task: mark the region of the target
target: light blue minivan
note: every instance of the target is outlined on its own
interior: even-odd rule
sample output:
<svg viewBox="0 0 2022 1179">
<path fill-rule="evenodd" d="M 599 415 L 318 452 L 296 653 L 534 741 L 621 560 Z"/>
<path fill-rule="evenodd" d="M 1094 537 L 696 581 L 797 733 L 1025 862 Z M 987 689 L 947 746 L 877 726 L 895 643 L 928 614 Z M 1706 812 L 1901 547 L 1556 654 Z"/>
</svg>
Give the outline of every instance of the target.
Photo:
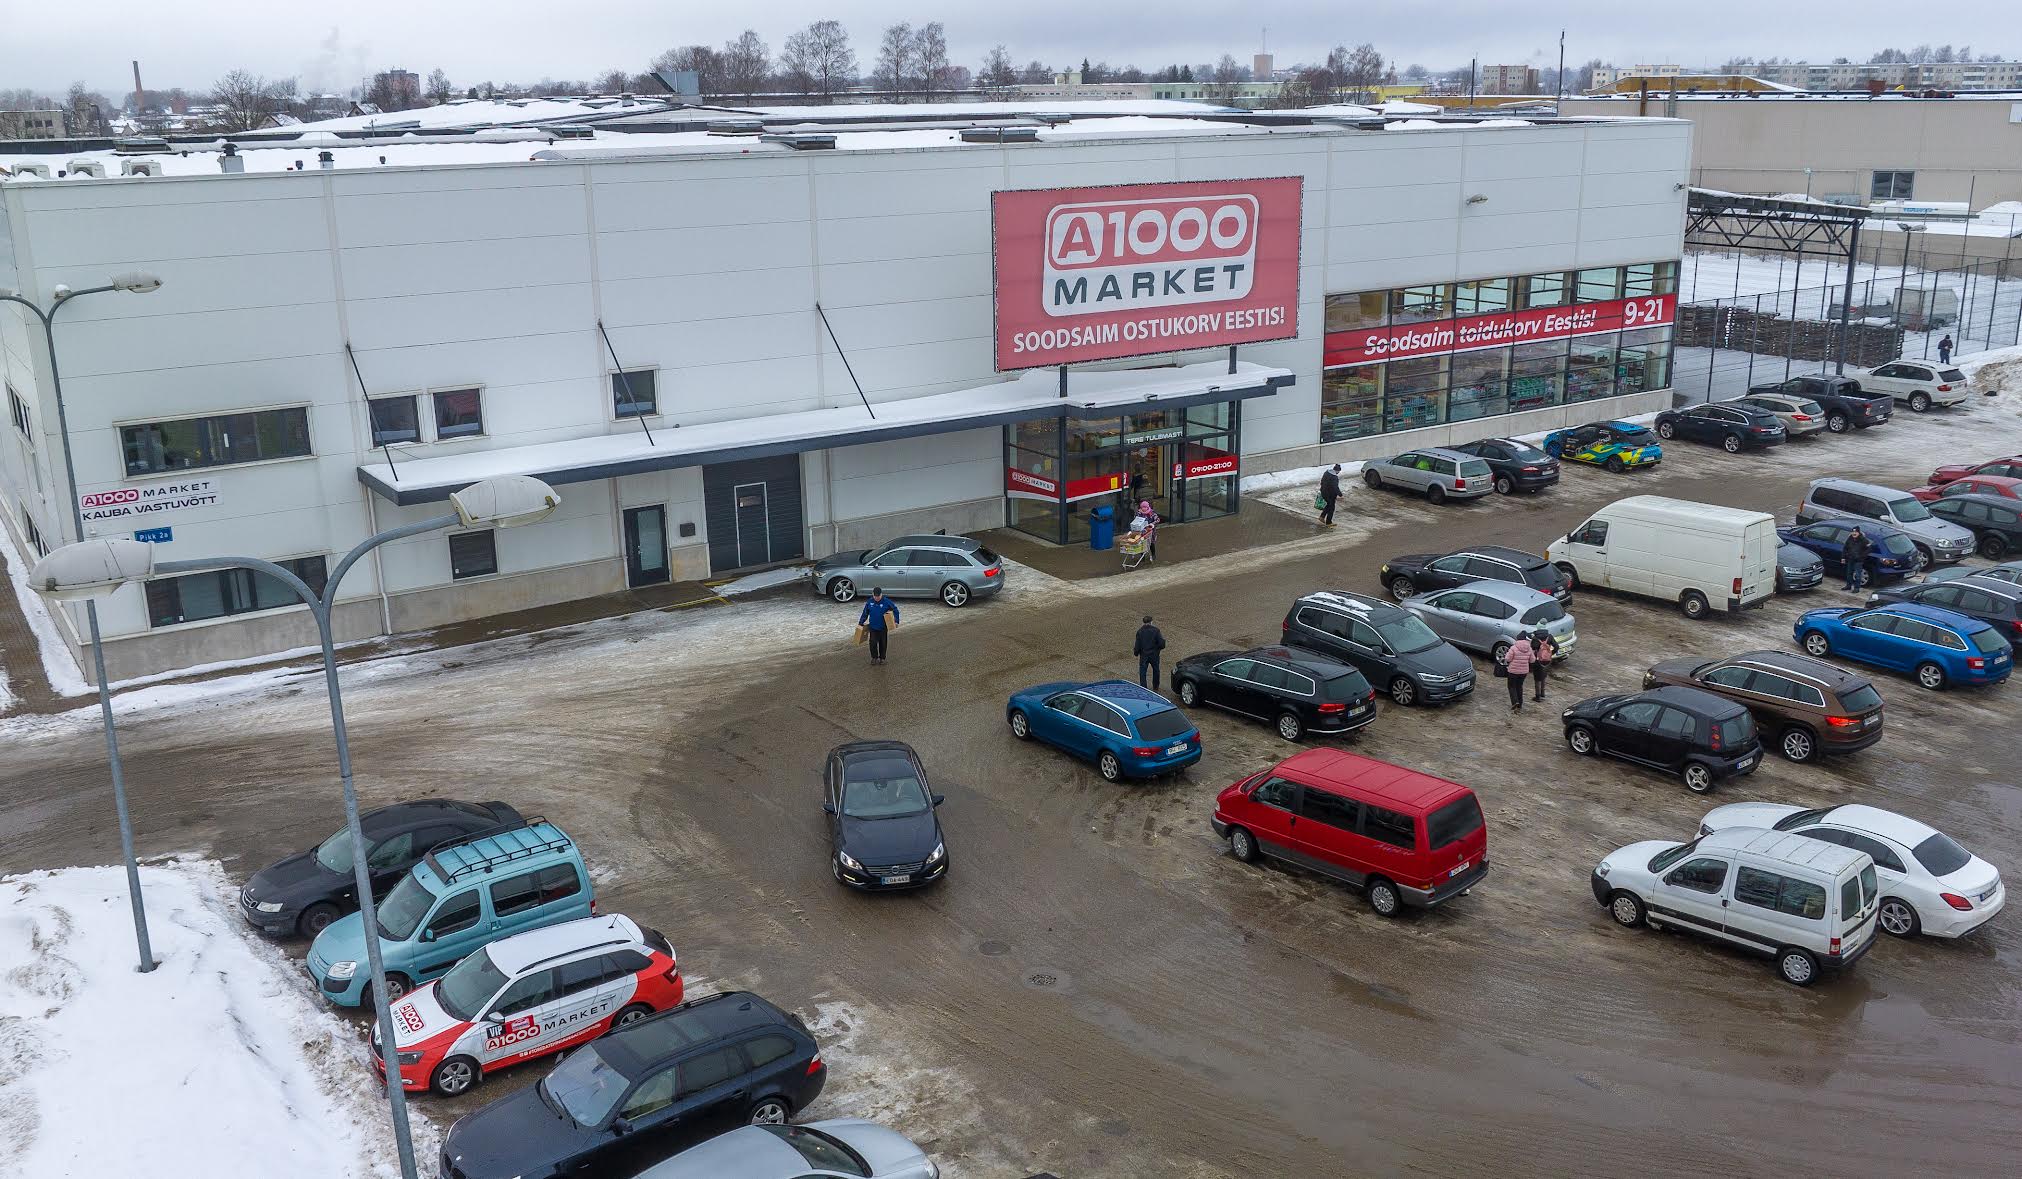
<svg viewBox="0 0 2022 1179">
<path fill-rule="evenodd" d="M 595 915 L 592 886 L 578 848 L 561 829 L 539 817 L 521 826 L 435 847 L 411 869 L 376 909 L 389 1001 L 443 974 L 464 957 L 490 942 L 532 929 Z M 305 966 L 327 1000 L 345 1007 L 368 1002 L 369 973 L 361 914 L 354 912 L 330 924 L 312 943 Z"/>
</svg>

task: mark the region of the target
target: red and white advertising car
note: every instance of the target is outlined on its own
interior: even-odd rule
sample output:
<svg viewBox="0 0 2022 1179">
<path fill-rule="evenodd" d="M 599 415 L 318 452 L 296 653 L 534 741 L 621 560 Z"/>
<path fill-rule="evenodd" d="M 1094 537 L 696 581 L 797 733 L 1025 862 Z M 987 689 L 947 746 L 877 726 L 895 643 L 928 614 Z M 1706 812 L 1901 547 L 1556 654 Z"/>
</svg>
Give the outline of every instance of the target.
<svg viewBox="0 0 2022 1179">
<path fill-rule="evenodd" d="M 684 990 L 676 956 L 665 937 L 618 914 L 571 921 L 496 941 L 471 954 L 442 977 L 395 1002 L 390 1010 L 403 1087 L 454 1096 L 468 1091 L 485 1073 L 573 1047 L 613 1028 L 681 1004 Z M 384 1074 L 379 1049 L 380 1029 L 375 1025 L 372 1036 L 375 1064 Z"/>
</svg>

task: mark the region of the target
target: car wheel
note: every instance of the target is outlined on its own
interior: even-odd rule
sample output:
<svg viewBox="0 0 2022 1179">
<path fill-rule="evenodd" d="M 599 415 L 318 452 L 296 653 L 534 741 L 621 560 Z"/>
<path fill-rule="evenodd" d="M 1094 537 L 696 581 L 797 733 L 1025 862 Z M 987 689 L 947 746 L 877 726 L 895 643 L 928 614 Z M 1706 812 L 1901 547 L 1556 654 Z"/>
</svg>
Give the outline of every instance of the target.
<svg viewBox="0 0 2022 1179">
<path fill-rule="evenodd" d="M 1714 789 L 1716 782 L 1711 769 L 1703 763 L 1689 761 L 1681 772 L 1681 778 L 1689 790 L 1696 794 L 1708 794 Z"/>
<path fill-rule="evenodd" d="M 1687 590 L 1680 596 L 1679 603 L 1682 612 L 1687 618 L 1695 621 L 1704 618 L 1709 611 L 1709 605 L 1704 595 L 1695 590 Z"/>
<path fill-rule="evenodd" d="M 1922 572 L 1931 568 L 1935 562 L 1934 556 L 1931 550 L 1921 545 L 1917 545 L 1917 571 Z"/>
<path fill-rule="evenodd" d="M 1566 578 L 1570 589 L 1576 591 L 1581 588 L 1580 582 L 1576 568 L 1568 563 L 1562 563 L 1555 566 Z"/>
<path fill-rule="evenodd" d="M 1240 827 L 1233 827 L 1230 833 L 1229 838 L 1231 854 L 1241 862 L 1253 862 L 1257 859 L 1258 851 L 1255 839 L 1247 830 Z"/>
<path fill-rule="evenodd" d="M 1810 986 L 1816 979 L 1818 971 L 1816 960 L 1808 952 L 1793 948 L 1786 948 L 1778 953 L 1778 972 L 1785 981 L 1800 987 Z"/>
<path fill-rule="evenodd" d="M 1512 479 L 1506 475 L 1498 475 L 1494 477 L 1493 486 L 1496 493 L 1505 496 L 1512 494 L 1515 488 Z"/>
<path fill-rule="evenodd" d="M 447 1097 L 459 1096 L 474 1086 L 481 1074 L 476 1061 L 464 1056 L 453 1056 L 438 1065 L 431 1076 L 430 1085 L 437 1094 Z"/>
<path fill-rule="evenodd" d="M 1543 449 L 1547 452 L 1549 456 L 1556 459 L 1563 457 L 1563 443 L 1555 440 L 1548 440 Z"/>
<path fill-rule="evenodd" d="M 1827 415 L 1826 426 L 1829 431 L 1836 434 L 1844 433 L 1848 429 L 1849 419 L 1843 411 L 1835 411 Z"/>
<path fill-rule="evenodd" d="M 1364 471 L 1364 480 L 1367 486 L 1373 489 L 1380 489 L 1383 485 L 1382 477 L 1379 472 L 1372 468 Z"/>
<path fill-rule="evenodd" d="M 1440 485 L 1435 483 L 1427 487 L 1425 495 L 1428 501 L 1433 504 L 1440 504 L 1446 497 L 1445 489 Z"/>
<path fill-rule="evenodd" d="M 1281 738 L 1290 742 L 1296 742 L 1300 739 L 1304 732 L 1302 723 L 1299 717 L 1294 713 L 1287 711 L 1279 715 L 1276 724 L 1276 730 Z"/>
<path fill-rule="evenodd" d="M 959 608 L 967 604 L 971 596 L 971 590 L 965 583 L 958 581 L 949 581 L 940 588 L 940 597 L 946 606 L 953 608 Z"/>
<path fill-rule="evenodd" d="M 760 1100 L 752 1108 L 747 1119 L 749 1125 L 782 1125 L 787 1123 L 791 1113 L 791 1107 L 785 1099 L 778 1097 L 771 1097 Z"/>
<path fill-rule="evenodd" d="M 1927 661 L 1916 667 L 1915 675 L 1919 685 L 1932 691 L 1941 690 L 1946 686 L 1946 675 L 1942 667 L 1936 663 Z"/>
<path fill-rule="evenodd" d="M 620 1010 L 610 1026 L 614 1029 L 625 1027 L 647 1017 L 653 1013 L 653 1009 L 648 1005 L 640 1003 L 630 1005 Z"/>
<path fill-rule="evenodd" d="M 1883 897 L 1878 912 L 1878 921 L 1883 931 L 1897 938 L 1912 938 L 1920 932 L 1920 919 L 1914 908 L 1906 902 L 1894 897 Z"/>
<path fill-rule="evenodd" d="M 1624 890 L 1617 890 L 1610 897 L 1608 907 L 1611 917 L 1620 925 L 1627 928 L 1635 928 L 1644 924 L 1646 912 L 1643 903 L 1635 895 Z"/>
<path fill-rule="evenodd" d="M 412 989 L 412 985 L 406 977 L 397 973 L 387 973 L 386 978 L 386 999 L 389 1004 L 396 1002 L 405 996 Z M 361 993 L 361 1004 L 368 1006 L 371 1002 L 369 982 Z"/>
<path fill-rule="evenodd" d="M 1401 706 L 1411 706 L 1416 703 L 1417 690 L 1414 684 L 1407 677 L 1398 676 L 1389 683 L 1388 693 L 1393 702 Z"/>
<path fill-rule="evenodd" d="M 1407 576 L 1400 575 L 1393 578 L 1389 584 L 1389 589 L 1392 597 L 1400 601 L 1410 598 L 1417 592 L 1414 581 Z"/>
<path fill-rule="evenodd" d="M 339 917 L 340 913 L 336 906 L 328 903 L 318 903 L 310 906 L 301 914 L 297 926 L 303 936 L 312 939 L 322 932 Z"/>
<path fill-rule="evenodd" d="M 1179 703 L 1186 707 L 1193 707 L 1199 702 L 1199 690 L 1192 680 L 1178 680 L 1175 685 L 1175 690 Z"/>
<path fill-rule="evenodd" d="M 1831 652 L 1830 642 L 1826 635 L 1821 632 L 1815 630 L 1806 632 L 1802 639 L 1802 645 L 1807 654 L 1815 658 L 1826 658 Z"/>
<path fill-rule="evenodd" d="M 1922 413 L 1927 411 L 1931 408 L 1932 402 L 1928 394 L 1920 391 L 1912 394 L 1909 400 L 1909 406 L 1914 412 Z"/>
<path fill-rule="evenodd" d="M 1989 559 L 1998 559 L 2006 554 L 2008 547 L 2007 543 L 2004 537 L 1997 533 L 1989 532 L 1983 534 L 1979 539 L 1977 548 L 1980 555 Z"/>
<path fill-rule="evenodd" d="M 1025 713 L 1021 711 L 1015 710 L 1010 714 L 1008 722 L 1012 733 L 1018 740 L 1025 740 L 1031 737 L 1029 719 Z"/>
<path fill-rule="evenodd" d="M 1367 897 L 1372 908 L 1378 915 L 1385 917 L 1394 917 L 1401 907 L 1401 897 L 1395 884 L 1381 877 L 1373 877 L 1367 885 Z"/>
<path fill-rule="evenodd" d="M 1659 422 L 1656 427 L 1656 432 L 1659 437 L 1664 440 L 1670 440 L 1674 437 L 1675 431 L 1675 427 L 1673 423 L 1669 422 Z"/>
<path fill-rule="evenodd" d="M 1575 724 L 1566 729 L 1566 740 L 1569 747 L 1577 755 L 1588 756 L 1593 755 L 1597 748 L 1593 730 L 1585 724 Z"/>
<path fill-rule="evenodd" d="M 1738 454 L 1743 448 L 1743 440 L 1737 435 L 1728 434 L 1722 438 L 1722 447 L 1727 453 Z"/>
<path fill-rule="evenodd" d="M 1619 455 L 1610 455 L 1605 463 L 1605 469 L 1612 473 L 1622 473 L 1625 469 L 1625 464 Z"/>
<path fill-rule="evenodd" d="M 1490 653 L 1491 660 L 1498 665 L 1502 662 L 1510 650 L 1512 645 L 1509 641 L 1500 641 L 1495 644 Z"/>
<path fill-rule="evenodd" d="M 1107 781 L 1114 782 L 1120 780 L 1122 776 L 1122 769 L 1120 761 L 1112 751 L 1104 750 L 1098 759 L 1098 769 L 1102 777 Z"/>
<path fill-rule="evenodd" d="M 1780 750 L 1787 760 L 1797 763 L 1805 763 L 1817 755 L 1816 739 L 1810 729 L 1800 725 L 1794 725 L 1784 730 L 1780 740 Z"/>
<path fill-rule="evenodd" d="M 828 590 L 829 596 L 838 603 L 847 603 L 854 600 L 857 595 L 857 590 L 853 582 L 848 577 L 839 577 L 831 581 Z"/>
</svg>

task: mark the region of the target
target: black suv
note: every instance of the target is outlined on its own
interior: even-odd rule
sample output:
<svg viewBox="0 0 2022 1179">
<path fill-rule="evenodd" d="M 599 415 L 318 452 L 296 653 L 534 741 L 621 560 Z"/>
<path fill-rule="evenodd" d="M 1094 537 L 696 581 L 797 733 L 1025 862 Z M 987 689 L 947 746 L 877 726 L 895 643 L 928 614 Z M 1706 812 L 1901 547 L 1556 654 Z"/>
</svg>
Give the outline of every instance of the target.
<svg viewBox="0 0 2022 1179">
<path fill-rule="evenodd" d="M 1493 474 L 1493 488 L 1499 494 L 1508 495 L 1518 491 L 1538 492 L 1560 480 L 1560 462 L 1542 450 L 1521 441 L 1498 437 L 1457 445 L 1449 448 L 1487 461 Z"/>
<path fill-rule="evenodd" d="M 1850 377 L 1821 374 L 1750 386 L 1748 393 L 1778 393 L 1810 399 L 1817 402 L 1825 412 L 1827 429 L 1834 433 L 1843 433 L 1850 428 L 1865 428 L 1887 422 L 1893 415 L 1894 399 L 1887 393 L 1871 394 L 1863 391 L 1857 381 Z"/>
<path fill-rule="evenodd" d="M 615 1030 L 569 1054 L 543 1081 L 490 1103 L 458 1120 L 444 1138 L 440 1161 L 441 1179 L 549 1179 L 563 1176 L 632 1175 L 698 1141 L 746 1124 L 782 1124 L 820 1095 L 827 1074 L 817 1046 L 802 1022 L 753 993 L 728 992 L 689 1002 Z"/>
<path fill-rule="evenodd" d="M 1971 575 L 1938 582 L 1895 586 L 1870 594 L 1866 603 L 1869 607 L 1895 602 L 1909 602 L 1939 608 L 1987 622 L 2015 648 L 2022 648 L 2022 587 L 2008 581 Z"/>
<path fill-rule="evenodd" d="M 1752 771 L 1760 763 L 1762 751 L 1753 717 L 1745 706 L 1696 688 L 1667 686 L 1636 693 L 1603 695 L 1580 702 L 1562 713 L 1565 738 L 1572 751 L 1581 755 L 1603 754 L 1679 774 L 1692 793 L 1708 793 L 1723 779 Z"/>
<path fill-rule="evenodd" d="M 1375 694 L 1367 679 L 1354 667 L 1329 656 L 1283 646 L 1241 651 L 1211 651 L 1188 656 L 1175 665 L 1172 680 L 1180 705 L 1190 708 L 1203 703 L 1272 723 L 1283 739 L 1296 742 L 1305 733 L 1348 733 L 1358 730 L 1376 718 Z"/>
<path fill-rule="evenodd" d="M 1658 436 L 1668 442 L 1675 438 L 1719 445 L 1729 453 L 1738 453 L 1751 447 L 1765 448 L 1786 442 L 1786 431 L 1780 419 L 1766 410 L 1727 403 L 1699 405 L 1684 410 L 1666 411 L 1656 416 L 1655 427 Z"/>
<path fill-rule="evenodd" d="M 1571 584 L 1565 573 L 1543 557 L 1504 546 L 1483 545 L 1444 554 L 1409 554 L 1391 558 L 1380 567 L 1380 579 L 1393 597 L 1401 601 L 1414 595 L 1480 580 L 1495 580 L 1524 585 L 1550 595 L 1563 603 L 1571 599 Z"/>
<path fill-rule="evenodd" d="M 1285 642 L 1325 654 L 1351 664 L 1399 706 L 1450 701 L 1470 693 L 1475 685 L 1475 669 L 1470 657 L 1439 638 L 1422 620 L 1404 608 L 1370 596 L 1340 591 L 1317 591 L 1295 600 L 1283 622 Z"/>
<path fill-rule="evenodd" d="M 313 939 L 336 919 L 358 909 L 349 829 L 341 829 L 313 849 L 292 854 L 256 872 L 241 890 L 240 911 L 251 925 L 270 936 L 298 933 Z M 480 804 L 443 800 L 421 800 L 372 809 L 359 817 L 367 846 L 367 865 L 375 899 L 381 897 L 437 844 L 467 838 L 482 831 L 522 825 L 522 817 L 511 805 L 496 801 Z"/>
</svg>

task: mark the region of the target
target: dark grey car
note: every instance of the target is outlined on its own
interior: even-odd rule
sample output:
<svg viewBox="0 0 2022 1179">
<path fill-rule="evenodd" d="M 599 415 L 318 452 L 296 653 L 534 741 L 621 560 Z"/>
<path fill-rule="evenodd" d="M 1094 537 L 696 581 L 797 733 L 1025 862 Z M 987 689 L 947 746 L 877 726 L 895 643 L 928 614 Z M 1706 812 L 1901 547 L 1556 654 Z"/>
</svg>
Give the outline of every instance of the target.
<svg viewBox="0 0 2022 1179">
<path fill-rule="evenodd" d="M 814 592 L 846 604 L 878 587 L 891 598 L 938 598 L 951 608 L 963 606 L 976 597 L 991 595 L 1003 589 L 1004 573 L 1000 556 L 972 538 L 938 534 L 902 536 L 877 548 L 839 553 L 815 562 L 809 574 Z"/>
</svg>

